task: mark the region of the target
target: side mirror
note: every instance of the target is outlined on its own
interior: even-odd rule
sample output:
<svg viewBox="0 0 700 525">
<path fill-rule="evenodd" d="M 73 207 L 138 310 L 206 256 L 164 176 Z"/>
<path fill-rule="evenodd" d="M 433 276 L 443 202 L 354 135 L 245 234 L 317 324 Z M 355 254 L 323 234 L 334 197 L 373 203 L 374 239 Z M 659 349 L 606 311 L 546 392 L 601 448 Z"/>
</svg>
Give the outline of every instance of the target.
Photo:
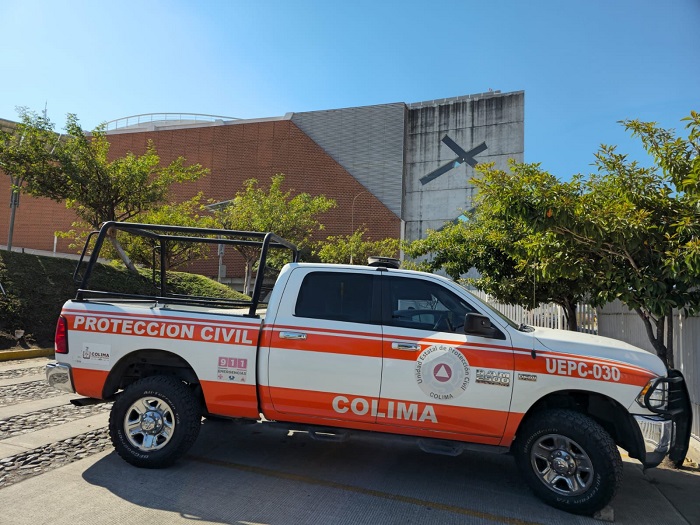
<svg viewBox="0 0 700 525">
<path fill-rule="evenodd" d="M 490 318 L 486 316 L 474 313 L 467 313 L 465 316 L 464 331 L 467 334 L 493 338 L 499 336 L 499 331 L 492 326 Z"/>
</svg>

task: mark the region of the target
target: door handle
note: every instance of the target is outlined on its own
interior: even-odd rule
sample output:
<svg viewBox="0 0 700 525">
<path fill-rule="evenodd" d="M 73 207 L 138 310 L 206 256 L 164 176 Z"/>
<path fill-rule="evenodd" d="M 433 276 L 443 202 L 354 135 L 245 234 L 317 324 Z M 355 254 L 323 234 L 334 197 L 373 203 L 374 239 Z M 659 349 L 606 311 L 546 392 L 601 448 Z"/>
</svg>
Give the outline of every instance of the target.
<svg viewBox="0 0 700 525">
<path fill-rule="evenodd" d="M 296 340 L 306 340 L 307 334 L 302 332 L 282 331 L 278 334 L 281 339 Z"/>
<path fill-rule="evenodd" d="M 396 350 L 411 351 L 417 351 L 421 349 L 420 345 L 416 343 L 404 342 L 392 342 L 392 349 Z"/>
</svg>

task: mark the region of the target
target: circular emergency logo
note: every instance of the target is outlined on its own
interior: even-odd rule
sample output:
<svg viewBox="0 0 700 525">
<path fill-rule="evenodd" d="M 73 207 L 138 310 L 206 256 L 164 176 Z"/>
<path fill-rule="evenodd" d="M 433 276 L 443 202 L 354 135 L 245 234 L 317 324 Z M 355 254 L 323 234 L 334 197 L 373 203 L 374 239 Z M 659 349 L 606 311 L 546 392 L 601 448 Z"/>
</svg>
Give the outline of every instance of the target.
<svg viewBox="0 0 700 525">
<path fill-rule="evenodd" d="M 453 399 L 461 395 L 467 389 L 470 379 L 470 369 L 468 361 L 462 353 L 454 347 L 438 344 L 427 348 L 417 357 L 415 369 L 415 377 L 418 384 L 425 394 L 436 400 L 446 400 Z"/>
</svg>

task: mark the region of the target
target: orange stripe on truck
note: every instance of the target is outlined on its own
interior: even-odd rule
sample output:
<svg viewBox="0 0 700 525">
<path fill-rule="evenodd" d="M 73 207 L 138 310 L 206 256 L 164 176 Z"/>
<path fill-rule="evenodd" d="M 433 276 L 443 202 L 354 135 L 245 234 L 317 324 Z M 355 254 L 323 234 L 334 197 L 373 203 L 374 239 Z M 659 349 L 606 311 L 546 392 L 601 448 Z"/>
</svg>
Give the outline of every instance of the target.
<svg viewBox="0 0 700 525">
<path fill-rule="evenodd" d="M 584 379 L 632 385 L 642 387 L 651 379 L 657 376 L 649 371 L 622 363 L 604 359 L 565 354 L 551 354 L 537 351 L 537 358 L 533 360 L 530 355 L 515 353 L 515 366 L 516 372 L 526 372 L 547 375 L 565 376 Z"/>
<path fill-rule="evenodd" d="M 307 327 L 281 327 L 275 326 L 274 330 L 264 332 L 262 345 L 282 350 L 297 350 L 311 352 L 391 359 L 407 361 L 415 361 L 421 351 L 435 344 L 446 344 L 456 348 L 469 359 L 470 365 L 509 370 L 513 370 L 513 355 L 512 348 L 466 343 L 433 338 L 421 338 L 397 336 L 384 336 L 383 341 L 381 335 L 362 332 L 355 333 L 342 331 L 312 329 Z M 420 349 L 414 351 L 396 350 L 391 347 L 394 341 L 419 343 Z M 302 340 L 281 339 L 279 333 L 287 330 L 305 333 L 306 338 Z M 381 351 L 378 344 L 382 340 Z"/>
<path fill-rule="evenodd" d="M 99 399 L 103 399 L 103 389 L 109 373 L 108 371 L 97 370 L 82 368 L 73 368 L 72 371 L 75 391 L 81 395 Z"/>
<path fill-rule="evenodd" d="M 121 311 L 116 312 L 112 311 L 94 310 L 71 308 L 62 308 L 62 315 L 66 316 L 70 315 L 89 316 L 87 315 L 115 318 L 133 318 L 150 319 L 166 321 L 182 321 L 209 324 L 213 323 L 215 324 L 231 326 L 260 326 L 260 320 L 256 319 L 247 322 L 243 319 L 230 320 L 226 317 L 198 316 L 194 314 L 191 316 L 178 316 L 159 313 L 155 314 L 145 312 L 133 313 Z"/>
<path fill-rule="evenodd" d="M 200 382 L 206 403 L 207 410 L 211 413 L 224 416 L 252 418 L 259 419 L 259 414 L 256 385 L 250 384 L 235 384 L 223 382 L 203 380 Z"/>
<path fill-rule="evenodd" d="M 155 316 L 145 316 L 141 318 L 127 318 L 103 315 L 97 312 L 80 315 L 65 315 L 69 325 L 69 330 L 75 331 L 146 337 L 162 339 L 174 339 L 203 342 L 236 344 L 257 347 L 259 334 L 259 326 L 242 324 L 231 325 L 221 324 L 214 320 L 208 321 L 177 322 L 167 318 L 162 318 Z"/>
<path fill-rule="evenodd" d="M 508 417 L 506 426 L 503 437 L 499 446 L 510 447 L 516 435 L 518 429 L 525 415 L 526 414 L 520 413 L 513 413 L 511 412 Z"/>
<path fill-rule="evenodd" d="M 442 405 L 424 402 L 350 395 L 350 394 L 310 391 L 269 386 L 269 395 L 264 395 L 262 408 L 267 418 L 335 426 L 345 426 L 358 429 L 407 434 L 430 437 L 447 438 L 493 444 L 499 444 L 509 412 L 450 405 Z"/>
<path fill-rule="evenodd" d="M 302 332 L 306 334 L 306 340 L 280 339 L 279 331 L 275 330 L 270 337 L 270 347 L 288 350 L 297 350 L 335 354 L 381 358 L 381 335 L 377 335 L 372 339 L 349 335 L 318 333 L 314 331 L 302 328 L 298 328 L 290 331 Z"/>
</svg>

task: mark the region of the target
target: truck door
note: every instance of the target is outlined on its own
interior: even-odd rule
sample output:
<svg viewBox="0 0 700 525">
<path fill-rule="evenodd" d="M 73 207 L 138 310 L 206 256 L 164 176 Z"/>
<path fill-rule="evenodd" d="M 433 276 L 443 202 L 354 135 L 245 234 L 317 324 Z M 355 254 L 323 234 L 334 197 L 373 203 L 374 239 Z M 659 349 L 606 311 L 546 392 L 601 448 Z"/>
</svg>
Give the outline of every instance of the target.
<svg viewBox="0 0 700 525">
<path fill-rule="evenodd" d="M 404 276 L 388 272 L 382 277 L 383 315 L 384 332 L 382 381 L 377 423 L 421 429 L 420 435 L 449 436 L 443 433 L 467 434 L 472 441 L 496 445 L 504 432 L 511 400 L 514 364 L 512 348 L 506 332 L 498 330 L 493 339 L 464 334 L 464 320 L 467 313 L 479 313 L 467 299 L 438 279 Z"/>
<path fill-rule="evenodd" d="M 305 422 L 310 417 L 369 423 L 376 421 L 376 408 L 381 380 L 382 344 L 379 277 L 376 271 L 344 271 L 336 269 L 321 270 L 300 267 L 293 270 L 285 289 L 300 292 L 284 294 L 269 337 L 268 392 L 273 411 L 279 414 L 277 419 L 290 419 L 287 415 L 302 415 Z"/>
</svg>

